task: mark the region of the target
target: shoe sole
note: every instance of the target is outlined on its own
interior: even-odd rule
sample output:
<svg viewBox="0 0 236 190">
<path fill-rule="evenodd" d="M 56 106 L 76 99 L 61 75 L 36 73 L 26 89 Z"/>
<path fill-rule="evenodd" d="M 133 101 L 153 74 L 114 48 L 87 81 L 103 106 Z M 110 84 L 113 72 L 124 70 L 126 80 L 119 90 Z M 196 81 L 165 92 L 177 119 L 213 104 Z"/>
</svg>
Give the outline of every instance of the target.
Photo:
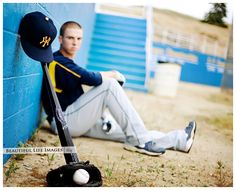
<svg viewBox="0 0 236 190">
<path fill-rule="evenodd" d="M 145 154 L 151 156 L 159 156 L 165 153 L 166 152 L 155 153 L 157 152 L 150 152 L 143 149 L 140 149 L 131 145 L 125 144 L 123 148 L 126 150 L 139 153 Z"/>
<path fill-rule="evenodd" d="M 192 128 L 194 128 L 191 133 L 191 138 L 190 136 L 191 141 L 190 145 L 187 149 L 186 153 L 189 153 L 193 144 L 194 139 L 196 131 L 197 125 L 195 121 L 192 123 L 194 123 L 194 127 Z"/>
</svg>

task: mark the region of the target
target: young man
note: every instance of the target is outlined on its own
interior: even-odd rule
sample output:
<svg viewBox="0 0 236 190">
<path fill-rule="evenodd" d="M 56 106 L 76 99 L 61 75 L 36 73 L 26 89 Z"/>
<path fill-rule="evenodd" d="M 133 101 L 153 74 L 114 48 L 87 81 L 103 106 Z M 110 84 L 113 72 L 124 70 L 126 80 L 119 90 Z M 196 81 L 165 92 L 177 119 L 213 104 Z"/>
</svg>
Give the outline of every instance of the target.
<svg viewBox="0 0 236 190">
<path fill-rule="evenodd" d="M 147 131 L 142 120 L 132 105 L 118 81 L 121 80 L 121 74 L 115 71 L 103 72 L 90 72 L 75 64 L 73 60 L 81 46 L 83 35 L 82 27 L 76 22 L 70 21 L 63 24 L 60 30 L 59 40 L 60 46 L 60 50 L 54 53 L 54 61 L 49 64 L 49 71 L 61 106 L 71 135 L 74 137 L 82 135 L 97 138 L 106 139 L 124 142 L 124 149 L 143 153 L 149 155 L 160 155 L 164 153 L 166 149 L 173 149 L 188 152 L 192 145 L 196 128 L 196 124 L 193 120 L 185 129 L 173 131 L 166 134 L 155 131 Z M 51 127 L 56 134 L 56 127 L 47 97 L 45 88 L 43 88 L 43 102 L 45 110 L 48 116 L 48 120 L 51 124 Z M 85 93 L 81 85 L 93 86 L 94 88 Z M 107 117 L 104 117 L 104 111 L 108 108 L 110 115 L 110 121 L 106 122 Z"/>
</svg>

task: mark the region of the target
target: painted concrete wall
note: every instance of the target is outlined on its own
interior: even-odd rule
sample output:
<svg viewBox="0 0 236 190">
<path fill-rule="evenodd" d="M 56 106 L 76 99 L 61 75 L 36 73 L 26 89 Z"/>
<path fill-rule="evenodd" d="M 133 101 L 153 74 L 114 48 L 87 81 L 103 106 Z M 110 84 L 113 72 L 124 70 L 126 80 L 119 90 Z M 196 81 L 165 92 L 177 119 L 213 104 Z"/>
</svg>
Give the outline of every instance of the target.
<svg viewBox="0 0 236 190">
<path fill-rule="evenodd" d="M 154 43 L 154 48 L 156 48 L 158 53 L 157 55 L 153 55 L 155 64 L 158 62 L 166 62 L 177 63 L 181 64 L 182 69 L 181 70 L 181 75 L 180 80 L 182 81 L 194 83 L 207 85 L 219 87 L 220 85 L 224 70 L 225 60 L 224 58 L 202 53 L 198 51 L 177 47 L 171 45 L 160 43 Z"/>
<path fill-rule="evenodd" d="M 38 126 L 40 115 L 40 101 L 42 78 L 42 70 L 40 64 L 26 56 L 21 46 L 18 34 L 18 28 L 21 20 L 24 15 L 30 12 L 39 11 L 50 17 L 53 20 L 59 34 L 60 25 L 69 20 L 73 20 L 78 22 L 82 25 L 84 32 L 83 45 L 80 52 L 77 57 L 76 60 L 80 65 L 85 66 L 87 62 L 88 51 L 94 22 L 94 4 L 83 3 L 77 4 L 71 4 L 59 3 L 55 4 L 29 3 L 31 4 L 22 3 L 18 4 L 14 3 L 5 3 L 3 6 L 3 147 L 16 147 L 20 141 L 24 143 L 30 138 L 32 134 Z M 58 49 L 59 45 L 56 38 L 52 45 L 54 51 Z M 4 155 L 3 161 L 6 162 L 10 155 Z"/>
</svg>

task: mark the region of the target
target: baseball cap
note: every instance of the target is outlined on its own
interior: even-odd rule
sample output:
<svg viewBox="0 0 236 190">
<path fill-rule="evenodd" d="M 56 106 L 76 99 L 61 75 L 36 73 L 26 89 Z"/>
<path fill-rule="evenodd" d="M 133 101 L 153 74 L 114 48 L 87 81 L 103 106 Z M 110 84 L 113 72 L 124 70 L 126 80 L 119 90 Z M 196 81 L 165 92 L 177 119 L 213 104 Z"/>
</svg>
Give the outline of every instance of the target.
<svg viewBox="0 0 236 190">
<path fill-rule="evenodd" d="M 35 60 L 42 62 L 51 62 L 53 59 L 53 54 L 52 50 L 51 45 L 56 36 L 57 32 L 56 28 L 53 23 L 53 22 L 49 17 L 44 15 L 43 13 L 36 11 L 37 12 L 32 12 L 27 14 L 22 18 L 19 29 L 19 33 L 21 42 L 23 49 L 28 56 Z"/>
</svg>

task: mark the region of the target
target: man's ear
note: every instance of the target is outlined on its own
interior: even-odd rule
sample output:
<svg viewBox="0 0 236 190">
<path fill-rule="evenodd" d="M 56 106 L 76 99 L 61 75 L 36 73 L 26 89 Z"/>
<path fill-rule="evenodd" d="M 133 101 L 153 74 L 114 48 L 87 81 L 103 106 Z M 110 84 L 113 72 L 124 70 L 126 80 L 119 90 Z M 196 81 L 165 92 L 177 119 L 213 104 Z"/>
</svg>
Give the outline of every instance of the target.
<svg viewBox="0 0 236 190">
<path fill-rule="evenodd" d="M 61 34 L 58 38 L 60 44 L 62 44 L 62 37 Z"/>
</svg>

